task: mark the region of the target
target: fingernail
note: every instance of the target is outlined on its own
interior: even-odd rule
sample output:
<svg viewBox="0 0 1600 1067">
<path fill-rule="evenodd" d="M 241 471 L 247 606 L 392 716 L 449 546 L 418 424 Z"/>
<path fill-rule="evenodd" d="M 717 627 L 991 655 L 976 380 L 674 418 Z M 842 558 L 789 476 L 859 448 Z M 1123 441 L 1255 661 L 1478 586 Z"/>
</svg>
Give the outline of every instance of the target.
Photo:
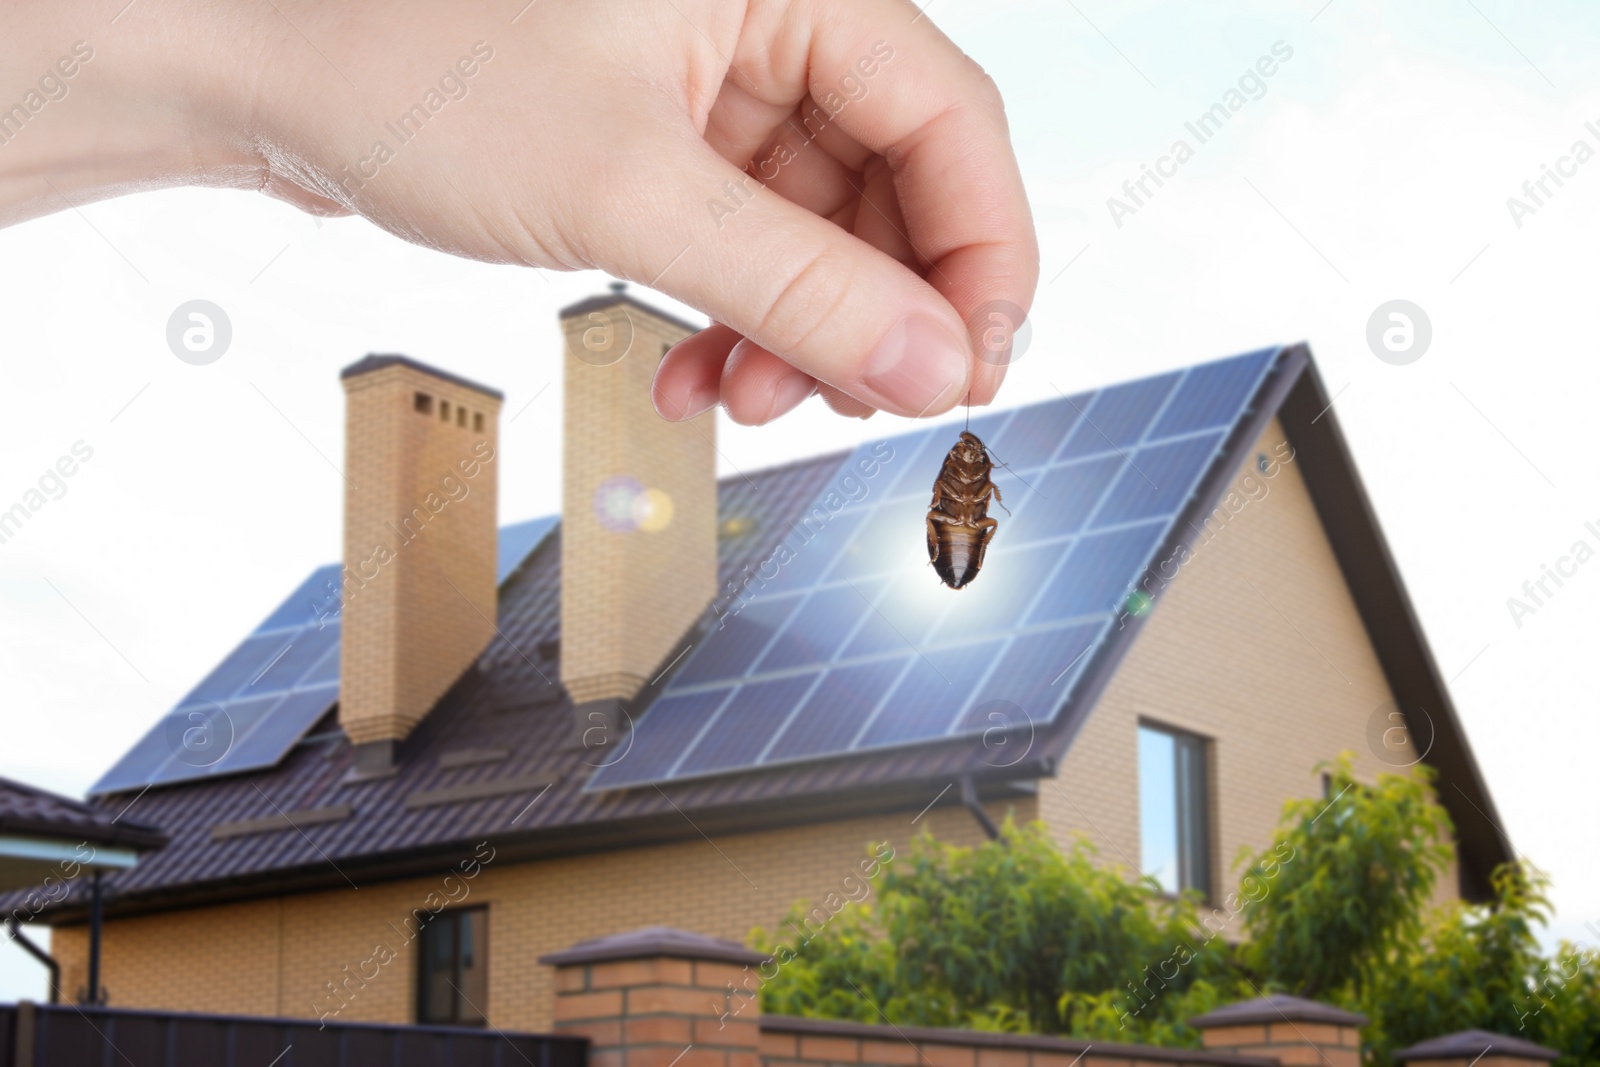
<svg viewBox="0 0 1600 1067">
<path fill-rule="evenodd" d="M 795 372 L 785 375 L 775 386 L 772 404 L 764 421 L 771 421 L 797 407 L 816 391 L 816 382 L 811 376 L 802 372 Z"/>
<path fill-rule="evenodd" d="M 686 421 L 702 414 L 716 406 L 720 399 L 720 393 L 716 390 L 707 390 L 695 388 L 690 391 L 687 401 L 679 408 L 674 408 L 671 401 L 664 397 L 656 404 L 657 413 L 669 421 Z"/>
<path fill-rule="evenodd" d="M 910 416 L 924 415 L 943 400 L 953 404 L 959 399 L 958 392 L 965 389 L 970 363 L 970 350 L 965 336 L 953 334 L 938 320 L 923 313 L 914 313 L 892 327 L 870 355 L 863 370 L 862 384 L 879 397 L 880 405 Z"/>
</svg>

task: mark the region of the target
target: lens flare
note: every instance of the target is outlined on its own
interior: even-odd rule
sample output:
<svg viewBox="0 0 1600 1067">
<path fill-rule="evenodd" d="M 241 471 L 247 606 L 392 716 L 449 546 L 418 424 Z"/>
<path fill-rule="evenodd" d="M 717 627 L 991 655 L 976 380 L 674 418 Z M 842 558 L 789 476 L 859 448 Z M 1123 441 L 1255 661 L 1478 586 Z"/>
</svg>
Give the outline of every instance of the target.
<svg viewBox="0 0 1600 1067">
<path fill-rule="evenodd" d="M 638 479 L 624 475 L 606 479 L 597 486 L 593 494 L 592 505 L 596 518 L 603 527 L 614 532 L 629 533 L 637 531 L 660 532 L 671 524 L 675 511 L 672 497 L 662 490 L 647 487 Z"/>
</svg>

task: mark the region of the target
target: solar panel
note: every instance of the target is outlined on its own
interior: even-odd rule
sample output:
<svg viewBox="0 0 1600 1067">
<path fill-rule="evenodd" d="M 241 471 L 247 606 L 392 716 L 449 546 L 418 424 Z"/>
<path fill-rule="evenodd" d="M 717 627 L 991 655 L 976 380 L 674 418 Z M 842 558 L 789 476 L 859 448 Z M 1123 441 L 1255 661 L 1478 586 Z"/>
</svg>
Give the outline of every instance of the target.
<svg viewBox="0 0 1600 1067">
<path fill-rule="evenodd" d="M 839 469 L 846 472 L 887 445 L 894 453 L 857 501 L 830 508 L 825 490 L 784 541 L 793 552 L 776 577 L 721 613 L 635 724 L 630 755 L 596 771 L 585 788 L 602 791 L 983 733 L 1001 719 L 1046 726 L 1066 703 L 1095 652 L 1116 629 L 1127 598 L 1258 391 L 1278 352 L 1268 350 L 975 419 L 971 427 L 1009 468 L 995 473 L 1011 517 L 992 505 L 1001 522 L 980 578 L 959 593 L 943 587 L 925 561 L 923 525 L 934 476 L 961 426 L 937 427 L 861 447 Z"/>
<path fill-rule="evenodd" d="M 1121 458 L 1115 454 L 1064 463 L 1047 469 L 1030 478 L 1034 489 L 1023 494 L 1006 529 L 1006 540 L 1012 545 L 1077 533 L 1088 519 L 1108 487 L 1124 466 Z"/>
<path fill-rule="evenodd" d="M 89 790 L 95 795 L 274 766 L 338 700 L 341 565 L 319 567 Z M 502 527 L 499 533 L 497 582 L 504 583 L 536 549 L 558 522 L 554 515 Z"/>
<path fill-rule="evenodd" d="M 1068 457 L 1088 455 L 1121 450 L 1137 443 L 1142 439 L 1151 420 L 1160 410 L 1177 381 L 1179 375 L 1169 374 L 1108 387 L 1094 393 L 1082 407 L 1069 398 L 1067 402 L 1081 417 L 1061 450 L 1061 455 Z"/>
<path fill-rule="evenodd" d="M 1212 433 L 1140 448 L 1130 454 L 1117 484 L 1108 495 L 1095 517 L 1097 524 L 1103 526 L 1137 521 L 1170 513 L 1186 498 L 1224 436 L 1219 431 Z"/>
<path fill-rule="evenodd" d="M 518 523 L 504 526 L 499 529 L 497 560 L 497 584 L 503 584 L 527 559 L 559 522 L 559 515 L 549 515 Z"/>
<path fill-rule="evenodd" d="M 687 773 L 699 773 L 746 766 L 756 760 L 799 702 L 804 699 L 817 679 L 815 673 L 766 679 L 741 687 L 738 703 L 731 707 L 724 705 L 721 715 L 710 724 L 689 753 Z"/>
<path fill-rule="evenodd" d="M 865 722 L 857 739 L 858 748 L 872 748 L 943 737 L 962 710 L 967 694 L 992 667 L 1005 644 L 1004 640 L 992 640 L 949 650 L 939 655 L 937 663 L 931 658 L 912 656 L 902 677 L 870 721 Z"/>
<path fill-rule="evenodd" d="M 894 454 L 885 471 L 880 474 L 880 482 L 873 489 L 889 497 L 922 490 L 924 480 L 920 472 L 931 471 L 951 445 L 941 431 L 924 430 L 894 438 L 890 443 Z M 931 488 L 933 479 L 930 473 L 926 479 L 927 487 Z"/>
<path fill-rule="evenodd" d="M 804 703 L 794 708 L 766 754 L 770 760 L 781 761 L 848 750 L 855 737 L 909 664 L 903 656 L 890 659 L 871 661 L 827 671 L 810 691 Z"/>
<path fill-rule="evenodd" d="M 813 591 L 796 611 L 791 627 L 792 639 L 770 644 L 753 669 L 763 672 L 830 662 L 838 650 L 852 635 L 879 584 L 875 581 L 861 584 L 850 583 Z"/>
<path fill-rule="evenodd" d="M 751 663 L 760 657 L 776 633 L 782 628 L 799 604 L 800 596 L 793 595 L 766 598 L 755 602 L 720 622 L 720 630 L 715 641 L 707 643 L 701 653 L 681 671 L 678 677 L 682 683 L 689 684 L 699 681 L 736 678 L 743 675 Z"/>
</svg>

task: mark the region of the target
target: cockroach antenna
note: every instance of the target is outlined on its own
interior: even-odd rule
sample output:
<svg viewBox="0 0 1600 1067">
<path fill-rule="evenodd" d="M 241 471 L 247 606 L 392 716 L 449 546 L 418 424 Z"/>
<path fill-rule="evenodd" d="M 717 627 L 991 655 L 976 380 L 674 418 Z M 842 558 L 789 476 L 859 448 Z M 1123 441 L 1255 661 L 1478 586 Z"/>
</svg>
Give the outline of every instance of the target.
<svg viewBox="0 0 1600 1067">
<path fill-rule="evenodd" d="M 964 430 L 970 431 L 970 421 L 971 391 L 969 386 L 969 391 L 966 397 L 966 418 Z"/>
</svg>

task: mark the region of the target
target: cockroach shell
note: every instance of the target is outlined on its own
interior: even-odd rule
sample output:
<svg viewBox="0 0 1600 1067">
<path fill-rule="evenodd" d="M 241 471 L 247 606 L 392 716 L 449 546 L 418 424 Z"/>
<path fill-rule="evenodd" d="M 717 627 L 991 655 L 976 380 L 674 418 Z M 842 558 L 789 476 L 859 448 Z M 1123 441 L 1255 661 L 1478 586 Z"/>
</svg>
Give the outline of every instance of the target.
<svg viewBox="0 0 1600 1067">
<path fill-rule="evenodd" d="M 933 497 L 926 522 L 929 558 L 938 576 L 950 588 L 960 590 L 973 581 L 983 565 L 985 553 L 998 522 L 986 514 L 990 499 L 999 500 L 999 491 L 989 479 L 992 463 L 981 439 L 965 430 L 945 458 L 933 488 Z"/>
<path fill-rule="evenodd" d="M 982 566 L 986 549 L 993 533 L 993 527 L 980 530 L 965 526 L 935 523 L 937 544 L 931 545 L 931 556 L 935 571 L 944 583 L 954 589 L 962 589 L 977 576 Z"/>
</svg>

